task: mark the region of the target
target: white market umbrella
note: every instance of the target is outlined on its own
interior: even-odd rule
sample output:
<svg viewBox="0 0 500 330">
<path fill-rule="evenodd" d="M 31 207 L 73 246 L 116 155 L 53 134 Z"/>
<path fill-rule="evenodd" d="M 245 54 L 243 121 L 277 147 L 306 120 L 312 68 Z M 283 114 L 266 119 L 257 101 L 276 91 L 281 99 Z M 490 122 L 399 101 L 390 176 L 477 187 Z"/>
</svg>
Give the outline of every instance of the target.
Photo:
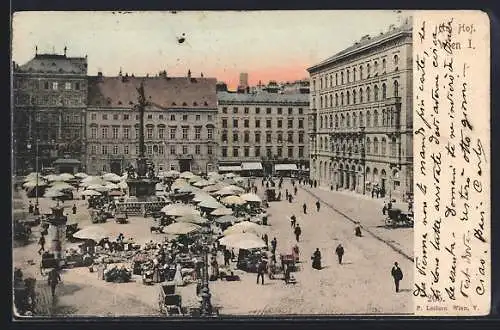
<svg viewBox="0 0 500 330">
<path fill-rule="evenodd" d="M 181 173 L 175 170 L 170 170 L 165 173 L 165 177 L 173 178 L 175 177 L 179 177 L 180 174 Z"/>
<path fill-rule="evenodd" d="M 192 223 L 184 222 L 177 222 L 169 225 L 163 228 L 164 233 L 171 234 L 187 234 L 200 230 L 201 228 L 200 226 Z"/>
<path fill-rule="evenodd" d="M 216 199 L 208 194 L 208 193 L 201 191 L 197 192 L 196 191 L 195 195 L 192 200 L 194 202 L 198 202 L 215 200 L 216 202 Z"/>
<path fill-rule="evenodd" d="M 190 179 L 195 176 L 192 172 L 188 171 L 186 171 L 181 173 L 180 173 L 179 177 L 182 178 L 186 179 Z"/>
<path fill-rule="evenodd" d="M 69 181 L 74 179 L 75 177 L 75 176 L 69 173 L 63 173 L 58 175 L 60 181 Z"/>
<path fill-rule="evenodd" d="M 198 206 L 201 207 L 215 210 L 216 209 L 222 208 L 225 206 L 221 204 L 216 200 L 214 199 L 212 200 L 205 200 L 199 203 Z"/>
<path fill-rule="evenodd" d="M 101 193 L 97 191 L 93 190 L 86 190 L 82 192 L 82 195 L 87 196 L 97 196 L 101 195 Z"/>
<path fill-rule="evenodd" d="M 46 190 L 44 194 L 44 197 L 49 198 L 56 198 L 64 196 L 64 193 L 60 191 L 56 190 Z"/>
<path fill-rule="evenodd" d="M 120 186 L 116 185 L 118 184 L 113 183 L 109 182 L 111 183 L 108 183 L 104 186 L 110 189 L 111 190 L 116 189 L 120 189 Z"/>
<path fill-rule="evenodd" d="M 65 182 L 60 181 L 56 181 L 51 184 L 51 188 L 49 189 L 60 190 L 73 189 L 74 187 L 69 184 Z"/>
<path fill-rule="evenodd" d="M 228 228 L 223 232 L 225 236 L 226 236 L 243 233 L 252 233 L 257 235 L 261 235 L 267 232 L 268 231 L 267 227 L 261 226 L 255 223 L 247 221 L 243 221 L 243 222 L 238 223 Z"/>
<path fill-rule="evenodd" d="M 174 216 L 196 215 L 200 214 L 199 210 L 196 210 L 192 205 L 180 204 L 171 204 L 162 208 L 161 211 L 167 215 Z"/>
<path fill-rule="evenodd" d="M 126 189 L 128 188 L 128 184 L 124 181 L 120 181 L 117 185 L 118 185 L 120 189 Z"/>
<path fill-rule="evenodd" d="M 208 222 L 208 219 L 205 218 L 200 215 L 194 214 L 190 214 L 192 215 L 185 215 L 175 219 L 176 222 L 184 222 L 198 224 L 204 224 Z"/>
<path fill-rule="evenodd" d="M 235 216 L 231 215 L 223 215 L 225 216 L 221 216 L 215 219 L 215 222 L 220 223 L 225 223 L 225 224 L 229 223 L 233 223 L 238 221 L 238 220 Z"/>
<path fill-rule="evenodd" d="M 209 214 L 216 216 L 232 215 L 233 213 L 232 209 L 228 208 L 219 208 L 217 209 L 216 209 Z"/>
<path fill-rule="evenodd" d="M 229 173 L 227 173 L 223 175 L 225 178 L 232 178 L 236 176 L 236 174 L 231 172 Z"/>
<path fill-rule="evenodd" d="M 95 241 L 98 242 L 103 239 L 111 236 L 109 232 L 105 229 L 103 227 L 97 226 L 90 226 L 84 228 L 77 232 L 73 234 L 73 237 L 81 239 L 90 239 Z"/>
<path fill-rule="evenodd" d="M 122 178 L 116 174 L 114 173 L 107 173 L 102 176 L 102 178 L 103 180 L 111 182 L 118 182 L 122 180 Z"/>
<path fill-rule="evenodd" d="M 35 181 L 28 181 L 23 184 L 24 189 L 25 188 L 33 188 L 37 186 L 37 185 L 41 187 L 48 185 L 43 181 L 39 181 L 38 183 Z"/>
<path fill-rule="evenodd" d="M 35 182 L 38 175 L 38 180 L 42 180 L 43 178 L 42 174 L 35 172 L 31 172 L 31 173 L 24 177 L 24 182 L 34 180 Z"/>
<path fill-rule="evenodd" d="M 77 173 L 74 175 L 77 179 L 78 178 L 83 179 L 89 176 L 85 173 L 81 172 Z"/>
<path fill-rule="evenodd" d="M 246 203 L 246 200 L 238 196 L 232 195 L 231 196 L 227 196 L 221 199 L 221 201 L 223 204 L 230 205 L 241 205 Z"/>
<path fill-rule="evenodd" d="M 92 184 L 87 187 L 87 189 L 99 191 L 97 192 L 106 192 L 110 190 L 108 187 L 102 185 L 96 184 Z"/>
<path fill-rule="evenodd" d="M 199 187 L 203 187 L 208 186 L 210 185 L 209 181 L 202 179 L 193 183 L 193 186 Z"/>
<path fill-rule="evenodd" d="M 57 181 L 59 180 L 59 176 L 54 174 L 50 174 L 44 177 L 47 181 Z"/>
<path fill-rule="evenodd" d="M 265 242 L 261 238 L 256 235 L 252 233 L 237 233 L 237 234 L 226 236 L 219 239 L 219 244 L 229 247 L 245 249 L 253 248 L 266 247 Z"/>
<path fill-rule="evenodd" d="M 182 179 L 177 179 L 172 183 L 171 188 L 173 190 L 178 189 L 185 186 L 189 185 L 189 184 L 186 180 Z"/>
<path fill-rule="evenodd" d="M 189 179 L 189 183 L 192 184 L 197 182 L 203 180 L 203 178 L 197 175 L 195 175 L 190 178 Z"/>
<path fill-rule="evenodd" d="M 189 185 L 185 185 L 185 186 L 178 188 L 177 191 L 181 193 L 194 193 L 198 191 L 200 191 L 200 189 L 196 187 Z"/>
<path fill-rule="evenodd" d="M 208 185 L 210 186 L 203 187 L 202 190 L 206 192 L 215 192 L 219 190 L 220 188 L 216 185 Z"/>
<path fill-rule="evenodd" d="M 257 195 L 253 193 L 249 193 L 239 196 L 246 201 L 253 202 L 262 202 L 261 198 Z"/>
</svg>

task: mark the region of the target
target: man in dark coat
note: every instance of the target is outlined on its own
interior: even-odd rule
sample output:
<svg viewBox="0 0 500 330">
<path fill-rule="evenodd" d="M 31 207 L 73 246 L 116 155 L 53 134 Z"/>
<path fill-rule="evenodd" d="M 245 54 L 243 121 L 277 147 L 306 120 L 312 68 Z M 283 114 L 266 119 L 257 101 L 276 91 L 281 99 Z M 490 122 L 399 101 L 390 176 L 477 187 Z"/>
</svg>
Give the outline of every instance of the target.
<svg viewBox="0 0 500 330">
<path fill-rule="evenodd" d="M 295 228 L 296 223 L 296 219 L 297 220 L 295 215 L 293 215 L 290 217 L 291 223 L 291 227 L 294 228 Z"/>
<path fill-rule="evenodd" d="M 224 252 L 224 264 L 225 266 L 229 266 L 231 257 L 231 252 L 227 249 L 225 249 Z"/>
<path fill-rule="evenodd" d="M 277 240 L 275 236 L 271 242 L 272 252 L 274 253 L 276 251 L 277 245 Z"/>
<path fill-rule="evenodd" d="M 40 249 L 38 250 L 38 254 L 41 254 L 42 251 L 45 251 L 45 248 L 44 247 L 46 242 L 45 240 L 45 236 L 42 234 L 38 242 L 39 246 L 40 244 Z"/>
<path fill-rule="evenodd" d="M 398 264 L 399 263 L 395 262 L 393 267 L 391 271 L 391 274 L 394 279 L 395 287 L 396 292 L 399 292 L 399 282 L 403 279 L 403 275 L 402 271 L 398 265 Z"/>
<path fill-rule="evenodd" d="M 312 265 L 313 269 L 321 270 L 321 254 L 319 250 L 319 248 L 317 248 L 313 255 L 312 260 Z"/>
<path fill-rule="evenodd" d="M 320 211 L 320 207 L 321 205 L 319 199 L 316 203 L 317 211 L 319 212 Z"/>
<path fill-rule="evenodd" d="M 33 214 L 34 210 L 34 206 L 32 204 L 30 200 L 29 205 L 28 209 L 29 213 L 29 214 Z"/>
<path fill-rule="evenodd" d="M 307 214 L 307 206 L 305 202 L 303 205 L 303 213 L 306 214 Z"/>
<path fill-rule="evenodd" d="M 294 187 L 294 195 L 297 195 L 298 189 L 297 187 Z"/>
<path fill-rule="evenodd" d="M 52 296 L 54 299 L 55 295 L 55 290 L 58 283 L 61 282 L 61 279 L 58 268 L 56 267 L 51 270 L 48 275 L 48 284 L 50 285 L 51 289 Z"/>
<path fill-rule="evenodd" d="M 295 238 L 296 236 L 296 241 L 299 242 L 300 236 L 302 232 L 300 226 L 297 224 L 294 230 Z"/>
<path fill-rule="evenodd" d="M 264 285 L 264 275 L 267 267 L 267 263 L 265 259 L 263 259 L 258 263 L 257 268 L 257 284 L 259 284 L 259 278 L 261 278 L 261 284 Z"/>
<path fill-rule="evenodd" d="M 344 249 L 342 245 L 340 244 L 339 244 L 336 249 L 335 252 L 337 254 L 339 263 L 340 264 L 342 263 L 342 259 L 344 254 Z"/>
<path fill-rule="evenodd" d="M 74 204 L 72 208 L 72 214 L 76 214 L 77 210 L 76 204 Z"/>
</svg>

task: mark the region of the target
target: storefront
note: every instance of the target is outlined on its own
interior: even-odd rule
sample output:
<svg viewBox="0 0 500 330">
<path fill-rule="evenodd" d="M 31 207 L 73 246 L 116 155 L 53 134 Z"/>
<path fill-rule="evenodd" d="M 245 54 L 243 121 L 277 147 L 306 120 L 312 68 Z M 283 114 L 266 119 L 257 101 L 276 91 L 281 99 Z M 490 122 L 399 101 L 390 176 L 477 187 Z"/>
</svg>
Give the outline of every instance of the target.
<svg viewBox="0 0 500 330">
<path fill-rule="evenodd" d="M 241 175 L 247 177 L 258 176 L 260 177 L 264 175 L 262 164 L 259 162 L 243 162 L 241 166 L 241 171 L 242 171 Z"/>
<path fill-rule="evenodd" d="M 298 169 L 296 164 L 275 164 L 274 169 L 275 175 L 283 177 L 289 177 L 296 176 Z"/>
</svg>

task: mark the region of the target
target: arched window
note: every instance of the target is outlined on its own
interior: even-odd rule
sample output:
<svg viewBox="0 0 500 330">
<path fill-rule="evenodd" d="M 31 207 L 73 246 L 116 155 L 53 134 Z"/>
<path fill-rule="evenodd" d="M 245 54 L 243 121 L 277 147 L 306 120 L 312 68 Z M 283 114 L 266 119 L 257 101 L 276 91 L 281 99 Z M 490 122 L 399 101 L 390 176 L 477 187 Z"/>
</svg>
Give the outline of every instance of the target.
<svg viewBox="0 0 500 330">
<path fill-rule="evenodd" d="M 399 59 L 398 55 L 394 55 L 394 64 L 396 67 L 399 63 Z"/>
<path fill-rule="evenodd" d="M 356 104 L 357 100 L 357 95 L 356 90 L 353 90 L 353 94 L 352 92 L 353 96 L 353 104 Z"/>
<path fill-rule="evenodd" d="M 356 79 L 356 68 L 353 68 L 353 80 L 355 83 Z"/>
<path fill-rule="evenodd" d="M 378 126 L 378 112 L 376 109 L 373 114 L 373 126 L 376 127 Z"/>
<path fill-rule="evenodd" d="M 377 85 L 375 85 L 374 88 L 374 100 L 377 101 L 378 101 L 379 97 L 379 89 Z"/>
<path fill-rule="evenodd" d="M 341 127 L 345 127 L 345 116 L 343 113 L 341 116 Z"/>
<path fill-rule="evenodd" d="M 344 72 L 341 72 L 341 84 L 344 84 Z"/>
<path fill-rule="evenodd" d="M 335 85 L 338 85 L 338 73 L 335 73 Z"/>
<path fill-rule="evenodd" d="M 367 87 L 366 90 L 366 96 L 367 102 L 370 102 L 371 98 L 371 92 L 370 87 Z"/>
<path fill-rule="evenodd" d="M 350 122 L 350 117 L 349 112 L 346 116 L 346 125 L 349 129 L 351 123 Z"/>
<path fill-rule="evenodd" d="M 387 97 L 387 90 L 386 85 L 384 82 L 382 85 L 382 99 L 384 99 L 384 101 Z"/>
<path fill-rule="evenodd" d="M 385 57 L 382 61 L 382 70 L 384 74 L 386 71 L 386 60 Z"/>
<path fill-rule="evenodd" d="M 382 109 L 382 126 L 386 127 L 384 126 L 386 126 L 386 110 L 384 109 Z"/>
<path fill-rule="evenodd" d="M 360 87 L 359 94 L 360 103 L 363 103 L 363 89 L 361 88 Z"/>
<path fill-rule="evenodd" d="M 374 74 L 377 75 L 378 73 L 378 63 L 376 60 L 374 63 Z"/>
<path fill-rule="evenodd" d="M 371 115 L 370 111 L 367 111 L 366 116 L 366 127 L 371 127 Z"/>
<path fill-rule="evenodd" d="M 374 151 L 373 149 L 375 155 L 378 155 L 379 150 L 378 139 L 376 136 L 373 141 L 373 147 Z"/>
<path fill-rule="evenodd" d="M 366 140 L 366 153 L 369 154 L 371 153 L 371 141 L 369 137 Z"/>
<path fill-rule="evenodd" d="M 359 114 L 359 122 L 360 126 L 364 126 L 364 116 L 362 111 L 360 111 Z"/>
<path fill-rule="evenodd" d="M 359 68 L 359 75 L 361 81 L 363 78 L 363 68 L 361 65 Z"/>
<path fill-rule="evenodd" d="M 348 106 L 350 103 L 350 93 L 348 90 L 346 93 L 346 102 Z"/>
<path fill-rule="evenodd" d="M 333 98 L 331 93 L 329 96 L 329 102 L 330 100 L 329 104 L 331 108 L 333 105 Z"/>
<path fill-rule="evenodd" d="M 399 84 L 397 80 L 395 80 L 394 83 L 394 97 L 398 97 L 399 93 Z"/>
<path fill-rule="evenodd" d="M 352 118 L 352 125 L 353 127 L 357 127 L 357 117 L 356 113 L 353 113 Z"/>
<path fill-rule="evenodd" d="M 371 77 L 370 76 L 371 71 L 371 67 L 369 63 L 367 65 L 367 78 Z"/>
<path fill-rule="evenodd" d="M 381 141 L 381 155 L 385 156 L 387 151 L 387 142 L 384 136 Z"/>
<path fill-rule="evenodd" d="M 312 105 L 314 110 L 316 107 L 316 100 L 313 96 L 312 101 L 313 104 Z"/>
<path fill-rule="evenodd" d="M 339 120 L 338 115 L 335 115 L 335 128 L 338 128 L 339 126 Z"/>
<path fill-rule="evenodd" d="M 340 95 L 341 100 L 341 104 L 343 107 L 344 103 L 344 94 L 345 93 L 341 92 L 341 97 Z"/>
<path fill-rule="evenodd" d="M 333 119 L 332 121 L 333 117 L 331 114 L 329 117 L 329 128 L 332 128 L 333 126 Z"/>
<path fill-rule="evenodd" d="M 347 78 L 347 83 L 351 82 L 350 81 L 350 70 L 347 70 L 346 73 L 346 77 L 347 75 L 346 80 Z"/>
<path fill-rule="evenodd" d="M 391 155 L 392 157 L 396 157 L 397 143 L 396 139 L 397 138 L 393 137 L 391 143 Z"/>
<path fill-rule="evenodd" d="M 320 128 L 323 128 L 323 116 L 320 116 Z"/>
<path fill-rule="evenodd" d="M 339 102 L 339 100 L 337 92 L 335 95 L 335 106 L 338 106 L 339 104 L 338 100 Z"/>
</svg>

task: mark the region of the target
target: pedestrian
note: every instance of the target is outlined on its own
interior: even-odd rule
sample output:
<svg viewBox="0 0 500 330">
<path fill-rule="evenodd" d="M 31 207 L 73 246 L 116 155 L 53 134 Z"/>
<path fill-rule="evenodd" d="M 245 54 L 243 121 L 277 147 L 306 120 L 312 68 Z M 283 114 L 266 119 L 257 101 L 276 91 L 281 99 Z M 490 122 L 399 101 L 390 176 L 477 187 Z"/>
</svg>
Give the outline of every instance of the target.
<svg viewBox="0 0 500 330">
<path fill-rule="evenodd" d="M 28 208 L 29 214 L 33 214 L 34 210 L 34 206 L 32 204 L 30 200 L 29 202 L 29 206 Z"/>
<path fill-rule="evenodd" d="M 285 191 L 285 195 L 287 200 L 289 199 L 289 193 L 287 188 Z"/>
<path fill-rule="evenodd" d="M 299 242 L 300 236 L 302 232 L 300 227 L 301 226 L 297 224 L 294 230 L 295 238 L 296 236 L 296 241 Z"/>
<path fill-rule="evenodd" d="M 257 284 L 259 284 L 259 277 L 261 280 L 261 284 L 264 285 L 264 275 L 266 270 L 267 264 L 266 260 L 264 259 L 263 259 L 258 263 L 257 268 Z"/>
<path fill-rule="evenodd" d="M 272 252 L 273 253 L 275 253 L 277 246 L 277 240 L 275 236 L 271 242 Z"/>
<path fill-rule="evenodd" d="M 230 265 L 231 253 L 228 249 L 225 249 L 224 252 L 224 264 L 225 266 L 229 266 Z"/>
<path fill-rule="evenodd" d="M 40 215 L 40 212 L 38 204 L 36 204 L 34 208 L 34 213 L 33 213 L 35 216 Z"/>
<path fill-rule="evenodd" d="M 76 214 L 77 210 L 76 204 L 74 204 L 72 208 L 72 213 L 75 214 Z"/>
<path fill-rule="evenodd" d="M 319 212 L 320 211 L 320 207 L 321 205 L 319 199 L 316 203 L 317 211 Z"/>
<path fill-rule="evenodd" d="M 312 263 L 312 268 L 317 270 L 321 270 L 321 254 L 319 250 L 319 248 L 317 248 L 313 255 L 311 259 L 313 260 Z"/>
<path fill-rule="evenodd" d="M 297 195 L 298 189 L 295 185 L 294 188 L 294 195 Z"/>
<path fill-rule="evenodd" d="M 387 202 L 384 202 L 384 204 L 382 210 L 382 214 L 385 215 L 388 209 L 387 206 Z"/>
<path fill-rule="evenodd" d="M 269 244 L 268 240 L 268 236 L 266 232 L 263 236 L 263 239 L 266 245 L 266 248 L 268 248 L 268 242 Z"/>
<path fill-rule="evenodd" d="M 403 275 L 402 271 L 398 265 L 398 264 L 399 263 L 395 262 L 393 267 L 391 271 L 391 274 L 394 279 L 395 287 L 395 291 L 398 292 L 399 292 L 399 282 L 403 279 Z"/>
<path fill-rule="evenodd" d="M 306 214 L 307 214 L 307 206 L 305 202 L 303 205 L 303 213 Z"/>
<path fill-rule="evenodd" d="M 355 230 L 355 236 L 360 237 L 362 237 L 361 228 L 360 223 L 359 225 L 359 221 L 356 225 Z"/>
<path fill-rule="evenodd" d="M 344 254 L 344 249 L 342 245 L 340 244 L 339 244 L 336 249 L 335 252 L 337 254 L 339 263 L 340 264 L 342 263 L 342 259 Z"/>
<path fill-rule="evenodd" d="M 292 194 L 289 194 L 288 199 L 289 203 L 292 203 L 293 199 L 293 198 Z"/>
<path fill-rule="evenodd" d="M 40 249 L 38 250 L 38 254 L 41 254 L 42 251 L 45 251 L 45 248 L 44 247 L 46 242 L 45 240 L 45 236 L 42 234 L 38 242 L 39 246 L 40 244 Z"/>
<path fill-rule="evenodd" d="M 48 283 L 51 289 L 51 293 L 53 298 L 55 297 L 55 290 L 58 283 L 62 281 L 58 270 L 58 266 L 57 266 L 51 270 L 48 275 Z"/>
<path fill-rule="evenodd" d="M 295 228 L 296 224 L 296 220 L 297 220 L 295 215 L 292 215 L 290 218 L 291 223 L 291 227 L 294 228 Z"/>
<path fill-rule="evenodd" d="M 317 180 L 314 180 L 314 188 L 317 188 L 318 183 Z"/>
<path fill-rule="evenodd" d="M 371 197 L 374 198 L 375 192 L 373 188 L 371 192 Z"/>
</svg>

